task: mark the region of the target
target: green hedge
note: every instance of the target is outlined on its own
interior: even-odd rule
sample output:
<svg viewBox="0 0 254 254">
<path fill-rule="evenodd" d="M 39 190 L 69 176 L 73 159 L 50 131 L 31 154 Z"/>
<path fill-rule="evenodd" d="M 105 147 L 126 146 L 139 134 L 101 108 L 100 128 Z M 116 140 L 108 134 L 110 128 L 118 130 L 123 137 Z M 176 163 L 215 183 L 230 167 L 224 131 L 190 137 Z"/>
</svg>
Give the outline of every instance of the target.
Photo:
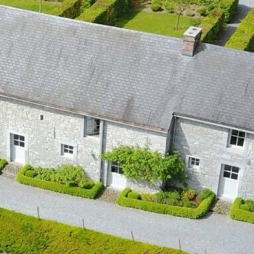
<svg viewBox="0 0 254 254">
<path fill-rule="evenodd" d="M 8 163 L 6 159 L 0 159 L 0 173 L 1 175 L 2 171 L 4 168 Z"/>
<path fill-rule="evenodd" d="M 82 1 L 84 0 L 63 0 L 63 1 L 59 7 L 52 10 L 52 11 L 48 13 L 52 15 L 57 15 L 57 16 L 69 18 L 73 19 L 80 15 L 80 14 L 82 11 Z"/>
<path fill-rule="evenodd" d="M 227 42 L 225 46 L 228 47 L 241 50 L 247 51 L 254 52 L 254 7 L 248 14 L 241 22 L 239 26 L 235 32 Z"/>
<path fill-rule="evenodd" d="M 87 9 L 78 17 L 77 16 L 77 20 L 81 20 L 95 23 L 112 25 L 119 16 L 124 13 L 131 8 L 132 4 L 132 0 L 97 0 L 91 7 Z"/>
<path fill-rule="evenodd" d="M 30 185 L 36 187 L 53 191 L 81 197 L 93 199 L 97 197 L 104 187 L 102 183 L 100 182 L 95 183 L 95 184 L 92 189 L 83 189 L 83 188 L 67 186 L 56 182 L 52 182 L 38 179 L 25 176 L 26 171 L 31 170 L 32 166 L 28 164 L 21 168 L 16 177 L 17 181 L 23 184 Z"/>
<path fill-rule="evenodd" d="M 197 208 L 190 208 L 177 206 L 173 206 L 169 205 L 156 203 L 152 202 L 129 198 L 127 196 L 131 191 L 130 187 L 123 190 L 123 191 L 119 196 L 117 200 L 118 204 L 122 206 L 134 208 L 156 213 L 167 214 L 182 217 L 194 219 L 197 219 L 205 216 L 209 210 L 214 201 L 215 197 L 215 193 L 211 192 L 211 196 L 203 200 Z"/>
<path fill-rule="evenodd" d="M 202 33 L 201 40 L 204 42 L 209 43 L 213 43 L 216 38 L 217 38 L 218 34 L 223 26 L 224 22 L 224 14 L 222 10 L 220 9 L 216 10 L 214 10 L 209 13 L 202 21 L 200 25 L 201 28 L 202 26 Z"/>
<path fill-rule="evenodd" d="M 244 204 L 244 200 L 242 198 L 238 197 L 239 198 L 236 198 L 231 207 L 230 212 L 230 217 L 235 220 L 243 221 L 245 222 L 254 223 L 254 212 L 246 211 L 240 208 L 241 205 Z"/>
<path fill-rule="evenodd" d="M 224 16 L 224 23 L 228 23 L 231 19 L 236 13 L 238 8 L 238 4 L 239 0 L 221 0 L 219 4 L 219 7 L 223 10 Z"/>
<path fill-rule="evenodd" d="M 154 254 L 158 253 L 171 254 L 187 254 L 186 252 L 180 251 L 175 249 L 143 243 L 122 238 L 90 230 L 72 226 L 64 225 L 64 224 L 42 219 L 38 219 L 33 217 L 10 211 L 6 209 L 0 208 L 0 253 L 14 253 L 19 254 L 24 253 L 26 254 L 53 253 L 77 254 L 84 253 L 100 253 L 107 254 L 118 253 L 141 254 L 145 253 Z M 82 218 L 80 218 L 80 225 L 82 225 Z"/>
</svg>

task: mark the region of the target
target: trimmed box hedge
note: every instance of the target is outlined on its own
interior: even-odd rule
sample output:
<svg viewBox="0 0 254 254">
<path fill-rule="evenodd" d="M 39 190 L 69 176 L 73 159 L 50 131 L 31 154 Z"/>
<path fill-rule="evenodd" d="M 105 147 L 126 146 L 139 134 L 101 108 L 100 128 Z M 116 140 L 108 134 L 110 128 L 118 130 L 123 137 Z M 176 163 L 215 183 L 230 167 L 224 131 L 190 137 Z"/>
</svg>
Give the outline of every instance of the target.
<svg viewBox="0 0 254 254">
<path fill-rule="evenodd" d="M 60 183 L 47 181 L 34 178 L 26 176 L 25 173 L 26 171 L 31 170 L 32 166 L 28 164 L 21 168 L 16 177 L 17 181 L 23 184 L 24 184 L 49 190 L 56 192 L 63 193 L 71 195 L 76 196 L 93 199 L 95 199 L 98 195 L 103 189 L 104 187 L 102 183 L 100 182 L 95 183 L 95 185 L 90 189 L 86 189 L 78 187 L 67 186 Z"/>
<path fill-rule="evenodd" d="M 1 160 L 0 158 L 0 173 L 1 175 L 2 171 L 7 164 L 8 164 L 7 160 L 2 158 Z"/>
<path fill-rule="evenodd" d="M 230 215 L 231 219 L 236 220 L 252 223 L 254 223 L 254 212 L 246 211 L 240 208 L 241 205 L 244 204 L 244 199 L 240 198 L 242 197 L 237 197 L 233 203 L 230 210 Z"/>
<path fill-rule="evenodd" d="M 238 28 L 227 42 L 225 46 L 231 48 L 247 51 L 252 52 L 254 52 L 254 7 L 248 14 L 241 22 Z"/>
<path fill-rule="evenodd" d="M 79 227 L 71 226 L 48 220 L 40 219 L 5 209 L 0 208 L 0 236 L 0 253 L 20 253 L 31 254 L 48 253 L 52 254 L 56 253 L 75 254 L 86 253 L 84 254 L 95 253 L 101 253 L 105 254 L 114 253 L 144 254 L 145 253 L 154 254 L 158 253 L 169 254 L 187 254 L 187 252 L 182 251 L 166 247 L 149 244 L 122 238 L 103 233 L 98 232 Z M 82 226 L 82 218 L 80 218 L 81 222 Z"/>
<path fill-rule="evenodd" d="M 84 11 L 78 18 L 77 16 L 77 20 L 81 20 L 95 23 L 111 25 L 114 24 L 115 20 L 120 16 L 131 8 L 132 4 L 132 0 L 97 0 L 91 7 L 85 10 Z"/>
<path fill-rule="evenodd" d="M 223 10 L 224 16 L 224 23 L 228 23 L 236 13 L 238 8 L 238 4 L 239 0 L 221 0 L 219 4 L 219 7 Z"/>
<path fill-rule="evenodd" d="M 117 200 L 117 203 L 122 206 L 134 208 L 156 213 L 165 214 L 193 219 L 196 219 L 204 217 L 207 213 L 211 207 L 215 199 L 215 195 L 211 190 L 211 195 L 202 201 L 198 207 L 196 208 L 191 208 L 161 204 L 147 201 L 137 200 L 139 199 L 128 198 L 129 193 L 131 192 L 131 188 L 125 188 L 119 196 Z"/>
</svg>

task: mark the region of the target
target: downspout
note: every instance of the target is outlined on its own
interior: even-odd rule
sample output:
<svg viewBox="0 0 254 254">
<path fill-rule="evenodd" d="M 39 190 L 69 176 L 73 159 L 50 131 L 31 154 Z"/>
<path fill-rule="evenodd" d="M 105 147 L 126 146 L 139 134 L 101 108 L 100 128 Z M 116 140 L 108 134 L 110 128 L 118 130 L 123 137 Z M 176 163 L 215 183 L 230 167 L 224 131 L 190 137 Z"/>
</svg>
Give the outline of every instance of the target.
<svg viewBox="0 0 254 254">
<path fill-rule="evenodd" d="M 175 129 L 176 124 L 177 116 L 176 117 L 173 113 L 172 115 L 172 118 L 168 132 L 167 138 L 166 153 L 169 153 L 173 148 L 174 141 L 176 128 Z"/>
<path fill-rule="evenodd" d="M 99 169 L 99 180 L 105 184 L 104 179 L 105 181 L 105 177 L 103 173 L 103 163 L 100 156 L 104 151 L 104 124 L 104 120 L 100 120 L 100 130 L 99 147 L 99 167 L 98 165 Z"/>
</svg>

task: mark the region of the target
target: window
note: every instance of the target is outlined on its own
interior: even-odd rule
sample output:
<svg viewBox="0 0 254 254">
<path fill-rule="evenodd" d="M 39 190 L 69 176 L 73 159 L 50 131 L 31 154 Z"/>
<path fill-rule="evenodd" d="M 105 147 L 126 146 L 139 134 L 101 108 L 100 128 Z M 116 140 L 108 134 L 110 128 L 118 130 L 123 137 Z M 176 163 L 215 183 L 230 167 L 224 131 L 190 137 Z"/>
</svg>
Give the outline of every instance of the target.
<svg viewBox="0 0 254 254">
<path fill-rule="evenodd" d="M 16 146 L 25 147 L 25 137 L 20 135 L 14 134 L 13 139 L 14 145 Z"/>
<path fill-rule="evenodd" d="M 74 158 L 74 147 L 70 145 L 62 144 L 61 145 L 61 155 L 64 156 L 72 158 Z"/>
<path fill-rule="evenodd" d="M 85 135 L 95 135 L 99 134 L 100 126 L 100 120 L 92 117 L 85 117 Z"/>
<path fill-rule="evenodd" d="M 245 132 L 234 130 L 231 131 L 231 132 L 229 145 L 234 146 L 242 147 L 244 146 L 245 136 L 246 136 Z"/>
<path fill-rule="evenodd" d="M 188 167 L 191 168 L 199 168 L 200 163 L 200 159 L 192 157 L 189 157 L 188 162 Z"/>
<path fill-rule="evenodd" d="M 111 162 L 111 172 L 121 174 L 123 174 L 123 170 L 122 169 L 117 162 Z"/>
<path fill-rule="evenodd" d="M 223 177 L 225 178 L 234 179 L 232 180 L 237 180 L 238 178 L 239 168 L 234 166 L 226 165 L 227 164 L 223 165 Z"/>
</svg>

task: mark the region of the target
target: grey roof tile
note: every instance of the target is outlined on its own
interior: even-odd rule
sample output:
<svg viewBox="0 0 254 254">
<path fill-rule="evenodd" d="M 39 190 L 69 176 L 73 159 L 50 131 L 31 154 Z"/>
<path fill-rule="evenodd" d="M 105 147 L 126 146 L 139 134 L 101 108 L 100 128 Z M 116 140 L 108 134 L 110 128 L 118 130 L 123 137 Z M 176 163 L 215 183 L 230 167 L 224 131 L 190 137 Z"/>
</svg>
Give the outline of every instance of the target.
<svg viewBox="0 0 254 254">
<path fill-rule="evenodd" d="M 167 130 L 170 124 L 171 116 L 174 112 L 192 117 L 234 126 L 245 129 L 254 130 L 254 54 L 225 48 L 213 45 L 203 44 L 199 47 L 199 51 L 193 58 L 181 55 L 182 40 L 174 38 L 145 33 L 88 23 L 0 6 L 0 94 L 23 99 L 68 110 L 123 122 L 131 123 L 153 129 Z"/>
</svg>

